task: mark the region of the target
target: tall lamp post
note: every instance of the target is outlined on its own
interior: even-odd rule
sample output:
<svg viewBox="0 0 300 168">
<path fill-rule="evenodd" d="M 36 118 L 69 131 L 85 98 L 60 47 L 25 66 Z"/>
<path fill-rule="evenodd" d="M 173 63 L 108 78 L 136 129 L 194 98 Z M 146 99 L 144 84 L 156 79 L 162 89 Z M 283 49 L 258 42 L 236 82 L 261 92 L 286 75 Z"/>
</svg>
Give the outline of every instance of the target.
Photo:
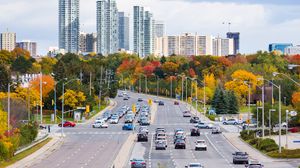
<svg viewBox="0 0 300 168">
<path fill-rule="evenodd" d="M 63 137 L 63 124 L 64 120 L 63 122 L 64 118 L 64 90 L 65 86 L 71 82 L 76 80 L 80 81 L 80 79 L 76 78 L 77 79 L 72 79 L 68 81 L 65 83 L 63 83 L 62 90 L 62 109 L 61 124 L 61 137 Z"/>
<path fill-rule="evenodd" d="M 177 76 L 182 78 L 181 91 L 181 99 L 183 102 L 183 98 L 184 94 L 183 96 L 184 91 L 182 90 L 184 90 L 183 86 L 184 88 L 184 83 L 185 75 L 183 74 L 181 75 L 179 75 Z"/>
<path fill-rule="evenodd" d="M 279 98 L 278 102 L 279 100 L 279 106 L 278 104 L 279 108 L 279 153 L 281 153 L 281 145 L 282 147 L 281 140 L 281 128 L 282 124 L 281 121 L 282 123 L 281 118 L 281 86 L 279 85 L 274 84 L 272 81 L 268 80 L 263 78 L 263 80 L 264 80 L 270 83 L 277 88 L 278 88 L 279 94 Z"/>
<path fill-rule="evenodd" d="M 7 127 L 8 133 L 10 130 L 10 89 L 12 85 L 13 87 L 14 83 L 10 84 L 8 82 L 8 99 L 7 112 L 8 112 L 7 117 Z"/>
</svg>

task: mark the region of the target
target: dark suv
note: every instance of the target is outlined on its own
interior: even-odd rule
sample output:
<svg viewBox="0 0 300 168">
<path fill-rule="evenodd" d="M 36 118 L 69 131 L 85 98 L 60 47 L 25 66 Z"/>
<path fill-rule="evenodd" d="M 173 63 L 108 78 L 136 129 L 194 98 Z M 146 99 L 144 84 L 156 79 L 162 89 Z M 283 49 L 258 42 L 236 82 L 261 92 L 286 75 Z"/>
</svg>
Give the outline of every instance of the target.
<svg viewBox="0 0 300 168">
<path fill-rule="evenodd" d="M 199 117 L 193 117 L 190 119 L 190 123 L 196 123 L 200 122 L 200 121 Z"/>
<path fill-rule="evenodd" d="M 182 149 L 185 149 L 186 148 L 186 144 L 185 140 L 181 139 L 177 139 L 175 142 L 175 149 L 180 149 L 178 148 Z"/>
<path fill-rule="evenodd" d="M 191 136 L 200 136 L 200 129 L 198 128 L 195 127 L 191 128 Z"/>
<path fill-rule="evenodd" d="M 148 140 L 148 134 L 145 132 L 141 132 L 137 134 L 137 141 L 140 142 L 147 142 Z"/>
</svg>

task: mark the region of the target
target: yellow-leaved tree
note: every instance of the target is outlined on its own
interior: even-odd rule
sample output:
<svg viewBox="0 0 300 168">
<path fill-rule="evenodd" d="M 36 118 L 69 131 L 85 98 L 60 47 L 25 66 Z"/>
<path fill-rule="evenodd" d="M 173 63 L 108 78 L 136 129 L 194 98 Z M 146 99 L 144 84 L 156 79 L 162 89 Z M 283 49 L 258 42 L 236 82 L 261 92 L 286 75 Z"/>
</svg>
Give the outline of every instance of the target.
<svg viewBox="0 0 300 168">
<path fill-rule="evenodd" d="M 86 100 L 86 97 L 83 92 L 78 91 L 77 93 L 76 91 L 69 89 L 67 89 L 64 95 L 64 104 L 69 107 L 74 109 L 75 108 L 81 106 L 83 106 L 83 104 Z M 62 96 L 58 99 L 62 100 Z"/>
<path fill-rule="evenodd" d="M 225 85 L 226 90 L 229 90 L 234 91 L 237 96 L 238 96 L 239 100 L 240 103 L 244 103 L 248 94 L 249 90 L 248 88 L 248 84 L 250 84 L 251 88 L 251 94 L 255 92 L 256 91 L 256 87 L 259 85 L 259 81 L 257 80 L 261 77 L 259 76 L 257 76 L 252 73 L 245 70 L 237 70 L 231 75 L 232 79 L 232 81 L 226 82 Z"/>
<path fill-rule="evenodd" d="M 2 109 L 0 109 L 0 135 L 4 135 L 3 134 L 7 129 L 7 112 L 2 111 Z"/>
</svg>

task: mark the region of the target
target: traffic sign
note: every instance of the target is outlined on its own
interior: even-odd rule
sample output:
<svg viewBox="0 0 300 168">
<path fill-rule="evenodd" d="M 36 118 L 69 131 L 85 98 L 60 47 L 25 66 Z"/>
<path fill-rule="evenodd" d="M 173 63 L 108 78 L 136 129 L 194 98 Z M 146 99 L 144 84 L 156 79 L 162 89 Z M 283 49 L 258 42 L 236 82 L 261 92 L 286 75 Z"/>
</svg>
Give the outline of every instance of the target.
<svg viewBox="0 0 300 168">
<path fill-rule="evenodd" d="M 152 99 L 149 99 L 148 102 L 149 105 L 152 105 Z"/>
<path fill-rule="evenodd" d="M 294 140 L 293 143 L 300 143 L 300 140 Z"/>
<path fill-rule="evenodd" d="M 290 114 L 292 117 L 296 116 L 297 114 L 297 112 L 295 111 L 291 111 Z"/>
<path fill-rule="evenodd" d="M 136 112 L 136 107 L 134 103 L 132 106 L 132 110 L 135 114 Z"/>
</svg>

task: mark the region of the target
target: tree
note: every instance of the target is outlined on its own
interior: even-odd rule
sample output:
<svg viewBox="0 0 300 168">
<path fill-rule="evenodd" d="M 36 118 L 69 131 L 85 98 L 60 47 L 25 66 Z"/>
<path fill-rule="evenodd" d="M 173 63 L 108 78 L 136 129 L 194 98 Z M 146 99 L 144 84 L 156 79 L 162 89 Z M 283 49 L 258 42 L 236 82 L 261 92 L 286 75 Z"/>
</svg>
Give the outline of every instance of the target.
<svg viewBox="0 0 300 168">
<path fill-rule="evenodd" d="M 7 91 L 8 85 L 9 84 L 11 80 L 11 76 L 9 68 L 3 64 L 0 63 L 0 92 L 3 91 Z"/>
<path fill-rule="evenodd" d="M 12 66 L 12 70 L 14 71 L 21 72 L 19 73 L 23 74 L 27 73 L 32 66 L 32 60 L 28 59 L 24 56 L 20 56 L 13 62 Z"/>
<path fill-rule="evenodd" d="M 162 65 L 162 68 L 164 72 L 170 74 L 171 75 L 175 75 L 176 72 L 178 72 L 179 65 L 175 63 L 171 62 L 166 62 L 166 63 Z"/>
<path fill-rule="evenodd" d="M 77 92 L 73 90 L 69 89 L 68 88 L 64 94 L 64 104 L 69 107 L 73 109 L 80 106 L 83 106 L 83 104 L 86 100 L 86 97 L 83 92 Z M 62 96 L 58 99 L 62 100 Z"/>
<path fill-rule="evenodd" d="M 229 91 L 227 92 L 228 104 L 228 113 L 231 114 L 238 114 L 239 112 L 239 106 L 237 97 L 236 97 L 234 92 L 233 91 Z"/>
<path fill-rule="evenodd" d="M 29 99 L 30 101 L 30 106 L 32 107 L 36 106 L 37 102 L 41 101 L 40 100 L 39 92 L 37 90 L 29 88 L 25 88 L 18 86 L 15 91 L 15 97 L 20 98 L 24 101 L 27 102 Z"/>
<path fill-rule="evenodd" d="M 295 108 L 299 111 L 300 111 L 300 92 L 294 92 L 292 96 L 292 102 Z"/>
<path fill-rule="evenodd" d="M 11 53 L 13 57 L 13 58 L 24 57 L 28 60 L 30 59 L 30 52 L 21 48 L 16 47 L 12 52 L 11 50 Z"/>
<path fill-rule="evenodd" d="M 40 63 L 42 67 L 42 70 L 43 74 L 49 74 L 53 72 L 53 66 L 57 63 L 57 59 L 50 57 L 43 57 L 41 62 Z"/>
<path fill-rule="evenodd" d="M 48 95 L 54 88 L 55 82 L 53 78 L 51 76 L 47 75 L 42 75 L 42 94 L 43 98 L 49 97 L 48 96 Z M 32 90 L 33 89 L 40 94 L 40 77 L 38 77 L 34 79 L 30 82 L 30 86 Z"/>
<path fill-rule="evenodd" d="M 160 60 L 160 63 L 163 64 L 166 62 L 166 57 L 164 56 L 162 56 Z"/>
<path fill-rule="evenodd" d="M 0 50 L 0 64 L 8 65 L 12 64 L 12 63 L 15 59 L 9 51 L 4 50 Z"/>
</svg>

